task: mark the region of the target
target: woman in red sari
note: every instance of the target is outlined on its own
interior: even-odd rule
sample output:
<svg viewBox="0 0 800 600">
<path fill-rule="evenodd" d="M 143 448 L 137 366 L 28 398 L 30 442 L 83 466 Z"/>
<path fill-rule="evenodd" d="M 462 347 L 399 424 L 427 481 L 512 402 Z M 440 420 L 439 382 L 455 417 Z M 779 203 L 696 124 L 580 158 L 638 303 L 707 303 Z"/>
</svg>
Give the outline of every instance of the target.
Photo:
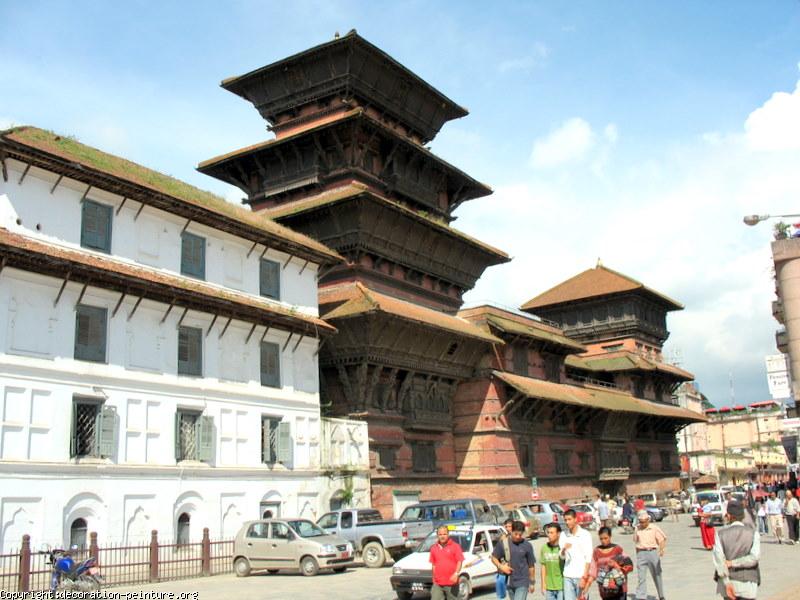
<svg viewBox="0 0 800 600">
<path fill-rule="evenodd" d="M 701 499 L 698 513 L 700 517 L 700 528 L 701 538 L 703 545 L 706 550 L 712 550 L 715 542 L 715 531 L 713 525 L 711 524 L 710 507 L 707 499 Z"/>
<path fill-rule="evenodd" d="M 581 597 L 588 597 L 591 584 L 597 580 L 600 597 L 604 600 L 625 600 L 627 596 L 627 575 L 634 569 L 631 559 L 625 555 L 622 547 L 611 542 L 611 530 L 607 527 L 601 527 L 598 533 L 600 544 L 594 550 L 587 580 Z"/>
</svg>

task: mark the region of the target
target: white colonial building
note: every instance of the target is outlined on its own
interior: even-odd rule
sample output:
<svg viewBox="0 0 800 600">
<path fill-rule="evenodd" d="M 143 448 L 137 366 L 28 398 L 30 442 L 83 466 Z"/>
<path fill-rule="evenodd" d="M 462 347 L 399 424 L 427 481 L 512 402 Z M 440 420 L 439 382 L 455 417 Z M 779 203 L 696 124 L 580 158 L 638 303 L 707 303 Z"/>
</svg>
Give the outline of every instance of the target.
<svg viewBox="0 0 800 600">
<path fill-rule="evenodd" d="M 322 245 L 203 191 L 130 162 L 36 128 L 19 128 L 0 133 L 0 553 L 19 546 L 22 534 L 30 534 L 32 543 L 83 543 L 88 532 L 96 531 L 100 540 L 142 542 L 156 529 L 161 539 L 198 539 L 207 526 L 212 537 L 232 538 L 243 520 L 269 514 L 313 517 L 343 500 L 363 505 L 369 503 L 366 423 L 321 418 L 317 358 L 320 343 L 335 330 L 317 314 L 317 274 L 342 258 Z"/>
</svg>

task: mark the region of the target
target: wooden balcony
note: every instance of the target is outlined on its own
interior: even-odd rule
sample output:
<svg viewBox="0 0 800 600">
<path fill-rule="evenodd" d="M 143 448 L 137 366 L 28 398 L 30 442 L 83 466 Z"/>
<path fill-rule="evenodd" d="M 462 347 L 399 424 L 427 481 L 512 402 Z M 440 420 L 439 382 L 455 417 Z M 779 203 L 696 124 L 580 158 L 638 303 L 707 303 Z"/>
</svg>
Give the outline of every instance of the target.
<svg viewBox="0 0 800 600">
<path fill-rule="evenodd" d="M 452 425 L 452 418 L 450 414 L 436 411 L 415 408 L 405 414 L 404 428 L 409 429 L 431 431 L 447 431 L 451 429 Z"/>
<path fill-rule="evenodd" d="M 630 477 L 630 467 L 609 467 L 607 468 L 600 468 L 598 475 L 598 479 L 601 481 L 626 480 Z"/>
</svg>

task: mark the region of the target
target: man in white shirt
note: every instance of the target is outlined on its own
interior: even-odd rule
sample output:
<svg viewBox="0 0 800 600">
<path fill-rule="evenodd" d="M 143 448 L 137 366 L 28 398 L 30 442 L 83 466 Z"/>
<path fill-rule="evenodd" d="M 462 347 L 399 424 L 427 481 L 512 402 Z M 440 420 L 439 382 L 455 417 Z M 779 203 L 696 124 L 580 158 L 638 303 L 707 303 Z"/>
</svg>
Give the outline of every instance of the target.
<svg viewBox="0 0 800 600">
<path fill-rule="evenodd" d="M 771 492 L 769 498 L 766 503 L 766 510 L 769 521 L 769 525 L 777 539 L 779 544 L 782 544 L 783 522 L 783 502 L 777 498 L 775 492 Z"/>
<path fill-rule="evenodd" d="M 570 509 L 564 513 L 566 529 L 560 536 L 559 540 L 560 554 L 566 560 L 563 571 L 564 585 L 564 600 L 577 600 L 588 579 L 588 575 L 593 553 L 593 545 L 591 535 L 578 524 L 575 511 Z"/>
</svg>

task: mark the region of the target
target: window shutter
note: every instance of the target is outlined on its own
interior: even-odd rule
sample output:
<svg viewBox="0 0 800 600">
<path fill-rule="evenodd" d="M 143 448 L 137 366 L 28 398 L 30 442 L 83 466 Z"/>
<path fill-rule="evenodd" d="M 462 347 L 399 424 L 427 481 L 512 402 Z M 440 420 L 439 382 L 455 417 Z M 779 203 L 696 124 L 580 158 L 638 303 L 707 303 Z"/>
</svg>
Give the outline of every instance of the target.
<svg viewBox="0 0 800 600">
<path fill-rule="evenodd" d="M 87 200 L 84 200 L 82 206 L 81 243 L 82 246 L 106 252 L 110 252 L 111 240 L 112 216 L 112 207 Z"/>
<path fill-rule="evenodd" d="M 182 235 L 181 268 L 181 273 L 187 275 L 201 279 L 205 279 L 205 238 L 185 232 Z"/>
<path fill-rule="evenodd" d="M 261 383 L 263 386 L 276 387 L 280 387 L 280 348 L 278 344 L 267 342 L 262 342 L 261 347 Z"/>
<path fill-rule="evenodd" d="M 178 374 L 200 376 L 202 376 L 202 330 L 197 328 L 181 327 L 179 330 L 178 353 Z"/>
<path fill-rule="evenodd" d="M 293 442 L 291 436 L 291 428 L 290 423 L 286 421 L 281 421 L 278 426 L 278 461 L 286 465 L 292 463 L 293 447 Z"/>
<path fill-rule="evenodd" d="M 116 407 L 102 405 L 98 410 L 95 422 L 95 444 L 94 455 L 102 458 L 113 457 L 116 448 L 117 418 Z"/>
<path fill-rule="evenodd" d="M 270 456 L 270 421 L 262 416 L 261 425 L 261 435 L 262 439 L 261 448 L 261 463 L 268 463 Z"/>
<path fill-rule="evenodd" d="M 175 428 L 174 426 L 175 434 L 174 438 L 175 446 L 175 455 L 176 461 L 180 461 L 184 458 L 181 454 L 181 412 L 176 410 L 175 417 Z"/>
<path fill-rule="evenodd" d="M 266 297 L 278 300 L 280 299 L 280 266 L 278 262 L 262 259 L 260 265 L 260 294 Z"/>
<path fill-rule="evenodd" d="M 74 353 L 75 359 L 97 362 L 106 362 L 107 314 L 107 309 L 98 307 L 79 305 L 76 309 L 76 323 Z"/>
<path fill-rule="evenodd" d="M 72 416 L 70 436 L 70 457 L 75 457 L 77 454 L 77 403 L 73 400 L 72 407 Z"/>
<path fill-rule="evenodd" d="M 207 416 L 199 416 L 196 425 L 197 429 L 197 445 L 198 453 L 197 460 L 210 463 L 213 459 L 214 439 L 214 422 L 213 417 Z"/>
</svg>

